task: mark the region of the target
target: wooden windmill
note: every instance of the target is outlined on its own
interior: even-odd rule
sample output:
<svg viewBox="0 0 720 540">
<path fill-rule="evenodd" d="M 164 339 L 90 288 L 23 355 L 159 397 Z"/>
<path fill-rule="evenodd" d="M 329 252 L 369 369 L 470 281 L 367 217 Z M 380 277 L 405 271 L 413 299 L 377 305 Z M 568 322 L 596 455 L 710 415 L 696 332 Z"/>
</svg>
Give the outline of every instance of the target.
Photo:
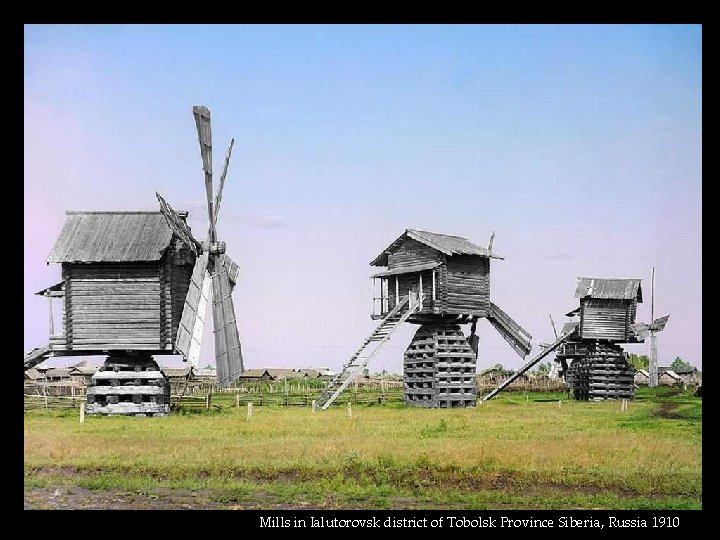
<svg viewBox="0 0 720 540">
<path fill-rule="evenodd" d="M 194 238 L 186 222 L 187 212 L 175 212 L 159 194 L 161 212 L 67 212 L 66 222 L 47 261 L 62 264 L 62 282 L 37 293 L 49 298 L 51 309 L 53 298 L 62 304 L 62 328 L 53 327 L 52 312 L 49 344 L 30 352 L 25 358 L 26 370 L 50 356 L 108 356 L 103 366 L 94 376 L 87 394 L 87 412 L 103 414 L 162 415 L 169 413 L 169 384 L 153 356 L 180 354 L 187 360 L 197 365 L 202 337 L 205 308 L 212 289 L 218 386 L 224 386 L 236 380 L 244 368 L 231 294 L 239 269 L 225 252 L 225 243 L 217 240 L 216 226 L 232 145 L 228 149 L 217 195 L 213 201 L 210 111 L 204 107 L 194 107 L 205 177 L 209 221 L 208 240 L 202 244 Z"/>
<path fill-rule="evenodd" d="M 488 400 L 505 388 L 543 358 L 557 350 L 555 361 L 561 365 L 560 371 L 577 400 L 626 399 L 634 397 L 634 369 L 628 363 L 620 343 L 641 343 L 645 338 L 635 322 L 638 303 L 642 302 L 641 279 L 595 278 L 579 276 L 574 297 L 579 299 L 580 306 L 565 315 L 576 320 L 565 323 L 555 342 L 544 346 L 541 352 L 530 360 L 483 399 Z"/>
<path fill-rule="evenodd" d="M 479 319 L 486 318 L 522 358 L 529 352 L 531 336 L 490 300 L 490 259 L 503 259 L 492 252 L 492 238 L 487 250 L 461 237 L 411 229 L 407 229 L 369 264 L 388 268 L 373 275 L 376 290 L 372 318 L 380 321 L 377 327 L 331 382 L 320 399 L 321 408 L 327 408 L 365 367 L 404 321 L 420 325 L 404 356 L 404 372 L 405 402 L 410 405 L 426 407 L 473 407 L 477 401 L 475 379 L 477 352 L 475 325 Z M 468 341 L 463 334 L 459 325 L 472 323 L 472 333 Z"/>
</svg>

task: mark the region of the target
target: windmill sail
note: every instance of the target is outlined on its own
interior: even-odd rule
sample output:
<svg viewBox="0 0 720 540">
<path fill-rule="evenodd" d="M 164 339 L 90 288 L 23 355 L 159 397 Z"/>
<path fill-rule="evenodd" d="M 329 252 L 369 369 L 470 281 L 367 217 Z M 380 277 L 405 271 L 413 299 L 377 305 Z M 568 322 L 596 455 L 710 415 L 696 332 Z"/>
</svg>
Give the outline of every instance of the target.
<svg viewBox="0 0 720 540">
<path fill-rule="evenodd" d="M 189 361 L 197 367 L 198 363 L 206 310 L 210 292 L 210 279 L 207 271 L 208 255 L 203 253 L 196 261 L 187 293 L 176 339 L 176 349 Z"/>
<path fill-rule="evenodd" d="M 215 351 L 218 386 L 223 387 L 237 380 L 243 369 L 243 361 L 231 292 L 231 287 L 228 272 L 224 264 L 216 264 L 212 274 L 214 335 L 215 339 Z"/>
<path fill-rule="evenodd" d="M 219 257 L 221 262 L 225 267 L 228 273 L 229 279 L 232 288 L 237 283 L 237 279 L 239 272 L 239 266 L 226 254 L 221 254 Z"/>
<path fill-rule="evenodd" d="M 669 318 L 669 315 L 665 315 L 667 316 L 664 316 L 654 320 L 652 324 L 650 326 L 650 330 L 657 332 L 661 331 L 664 329 L 667 322 Z"/>
</svg>

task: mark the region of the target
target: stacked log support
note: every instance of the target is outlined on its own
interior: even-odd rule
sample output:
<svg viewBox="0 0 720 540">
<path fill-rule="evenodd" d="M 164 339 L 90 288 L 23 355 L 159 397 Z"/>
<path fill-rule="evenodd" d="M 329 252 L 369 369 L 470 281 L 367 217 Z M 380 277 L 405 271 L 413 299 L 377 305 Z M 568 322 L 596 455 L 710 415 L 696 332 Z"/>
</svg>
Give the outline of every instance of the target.
<svg viewBox="0 0 720 540">
<path fill-rule="evenodd" d="M 586 343 L 582 349 L 583 354 L 576 354 L 582 351 L 577 349 L 569 366 L 566 380 L 570 384 L 576 399 L 581 400 L 634 399 L 634 369 L 627 361 L 620 345 L 598 342 L 600 343 Z"/>
<path fill-rule="evenodd" d="M 425 323 L 418 329 L 404 355 L 404 385 L 405 403 L 412 406 L 435 408 L 469 407 L 475 406 L 477 397 L 475 376 L 476 366 L 475 355 L 458 325 L 443 323 Z"/>
<path fill-rule="evenodd" d="M 170 400 L 170 384 L 151 355 L 139 353 L 112 353 L 106 360 L 104 364 L 93 376 L 87 391 L 86 414 L 143 416 L 164 416 L 169 414 Z"/>
</svg>

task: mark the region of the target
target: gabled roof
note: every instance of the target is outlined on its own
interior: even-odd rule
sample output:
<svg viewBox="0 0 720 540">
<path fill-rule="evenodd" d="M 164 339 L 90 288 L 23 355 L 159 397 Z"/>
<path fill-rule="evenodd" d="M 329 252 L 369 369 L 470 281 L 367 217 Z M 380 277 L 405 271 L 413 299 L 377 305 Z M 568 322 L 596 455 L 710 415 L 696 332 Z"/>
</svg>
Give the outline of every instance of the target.
<svg viewBox="0 0 720 540">
<path fill-rule="evenodd" d="M 80 366 L 72 366 L 70 369 L 70 375 L 73 376 L 80 375 L 85 376 L 92 375 L 98 370 L 98 366 L 92 366 L 82 365 Z"/>
<path fill-rule="evenodd" d="M 35 368 L 31 368 L 25 371 L 25 377 L 30 379 L 33 380 L 44 379 L 46 375 Z"/>
<path fill-rule="evenodd" d="M 411 238 L 424 244 L 446 255 L 476 255 L 491 258 L 502 259 L 504 258 L 494 254 L 484 248 L 473 243 L 462 237 L 411 229 L 406 229 L 406 231 L 377 256 L 370 264 L 374 266 L 387 266 L 389 253 L 408 238 Z"/>
<path fill-rule="evenodd" d="M 671 366 L 658 366 L 658 373 L 668 372 L 672 372 L 676 374 L 691 374 L 696 372 L 699 370 L 694 366 L 682 366 L 675 368 Z"/>
<path fill-rule="evenodd" d="M 278 379 L 291 379 L 302 378 L 303 374 L 299 372 L 294 369 L 288 368 L 268 368 L 267 371 L 273 378 Z"/>
<path fill-rule="evenodd" d="M 596 299 L 607 299 L 636 300 L 642 303 L 641 279 L 596 278 L 584 277 L 578 277 L 578 282 L 574 297 L 577 298 L 583 298 L 588 297 Z"/>
<path fill-rule="evenodd" d="M 71 370 L 68 368 L 50 368 L 46 370 L 45 375 L 48 378 L 57 378 L 61 377 L 68 378 L 70 377 Z"/>
<path fill-rule="evenodd" d="M 174 378 L 187 377 L 191 376 L 194 371 L 193 365 L 188 366 L 171 368 L 167 367 L 162 367 L 161 369 L 165 376 Z"/>
<path fill-rule="evenodd" d="M 121 262 L 158 261 L 171 242 L 173 234 L 164 217 L 160 212 L 68 212 L 64 226 L 48 258 L 48 262 L 56 263 L 75 262 Z"/>
<path fill-rule="evenodd" d="M 240 376 L 242 378 L 262 378 L 266 374 L 271 377 L 273 376 L 267 370 L 262 368 L 256 368 L 252 369 L 245 369 Z"/>
</svg>

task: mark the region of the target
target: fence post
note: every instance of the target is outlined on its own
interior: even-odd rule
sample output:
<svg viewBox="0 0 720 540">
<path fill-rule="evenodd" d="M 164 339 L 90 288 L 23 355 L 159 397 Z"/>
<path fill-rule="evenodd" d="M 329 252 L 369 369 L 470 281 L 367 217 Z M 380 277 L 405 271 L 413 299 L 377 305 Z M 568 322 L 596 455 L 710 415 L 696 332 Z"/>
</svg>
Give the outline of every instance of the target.
<svg viewBox="0 0 720 540">
<path fill-rule="evenodd" d="M 211 395 L 209 392 L 206 396 L 205 405 L 206 405 L 206 409 L 209 409 L 211 406 Z"/>
<path fill-rule="evenodd" d="M 315 413 L 317 405 L 316 400 L 312 400 L 311 407 L 312 412 Z"/>
<path fill-rule="evenodd" d="M 248 421 L 252 418 L 253 410 L 253 404 L 252 402 L 248 402 L 247 405 L 247 412 L 246 421 Z"/>
<path fill-rule="evenodd" d="M 81 402 L 80 405 L 80 415 L 79 419 L 80 423 L 84 423 L 85 419 L 85 402 Z"/>
<path fill-rule="evenodd" d="M 240 397 L 239 393 L 236 393 L 235 398 L 235 406 L 238 407 L 240 406 Z"/>
<path fill-rule="evenodd" d="M 351 403 L 352 402 L 348 401 L 347 406 L 347 415 L 348 417 L 352 417 L 352 410 Z"/>
<path fill-rule="evenodd" d="M 562 400 L 558 400 L 558 406 L 559 410 L 561 408 Z"/>
</svg>

